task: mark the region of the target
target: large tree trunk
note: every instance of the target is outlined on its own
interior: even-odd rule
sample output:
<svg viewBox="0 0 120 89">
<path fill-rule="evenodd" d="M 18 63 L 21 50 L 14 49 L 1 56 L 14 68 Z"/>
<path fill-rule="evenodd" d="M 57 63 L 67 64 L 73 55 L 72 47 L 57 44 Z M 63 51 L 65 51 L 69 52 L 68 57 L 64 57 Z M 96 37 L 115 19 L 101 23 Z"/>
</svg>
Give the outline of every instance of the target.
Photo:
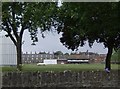
<svg viewBox="0 0 120 89">
<path fill-rule="evenodd" d="M 106 61 L 105 65 L 105 69 L 108 69 L 110 72 L 111 68 L 111 59 L 113 48 L 114 47 L 108 47 L 108 51 L 106 59 L 105 63 Z"/>
<path fill-rule="evenodd" d="M 18 40 L 16 48 L 17 52 L 17 68 L 20 72 L 22 69 L 22 47 L 21 42 L 22 41 Z"/>
</svg>

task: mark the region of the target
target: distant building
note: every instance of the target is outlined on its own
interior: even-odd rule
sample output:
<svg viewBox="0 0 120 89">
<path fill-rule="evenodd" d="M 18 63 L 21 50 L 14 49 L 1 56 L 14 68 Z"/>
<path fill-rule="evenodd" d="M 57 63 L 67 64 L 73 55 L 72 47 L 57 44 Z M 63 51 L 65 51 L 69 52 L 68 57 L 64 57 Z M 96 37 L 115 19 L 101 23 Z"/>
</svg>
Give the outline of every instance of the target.
<svg viewBox="0 0 120 89">
<path fill-rule="evenodd" d="M 70 55 L 68 59 L 67 60 L 68 64 L 77 64 L 86 63 L 90 63 L 90 61 L 89 57 L 85 55 L 75 54 L 74 55 Z"/>
<path fill-rule="evenodd" d="M 43 62 L 44 59 L 54 59 L 54 55 L 49 53 L 35 53 L 37 52 L 34 53 L 30 52 L 32 53 L 25 52 L 27 53 L 23 53 L 22 56 L 22 62 L 25 63 L 29 64 L 30 63 L 34 63 Z"/>
<path fill-rule="evenodd" d="M 57 64 L 67 64 L 68 63 L 67 59 L 57 59 Z"/>
<path fill-rule="evenodd" d="M 98 54 L 90 52 L 85 53 L 87 52 L 81 52 L 77 54 L 65 55 L 54 55 L 54 53 L 52 54 L 43 52 L 35 53 L 37 52 L 34 53 L 30 52 L 32 53 L 25 52 L 27 53 L 23 53 L 22 56 L 22 62 L 25 63 L 29 63 L 27 64 L 32 63 L 43 63 L 45 59 L 47 62 L 47 59 L 50 63 L 50 59 L 52 63 L 53 58 L 55 60 L 56 58 L 56 63 L 59 64 L 75 63 L 100 63 L 105 60 L 106 55 L 104 54 Z"/>
</svg>

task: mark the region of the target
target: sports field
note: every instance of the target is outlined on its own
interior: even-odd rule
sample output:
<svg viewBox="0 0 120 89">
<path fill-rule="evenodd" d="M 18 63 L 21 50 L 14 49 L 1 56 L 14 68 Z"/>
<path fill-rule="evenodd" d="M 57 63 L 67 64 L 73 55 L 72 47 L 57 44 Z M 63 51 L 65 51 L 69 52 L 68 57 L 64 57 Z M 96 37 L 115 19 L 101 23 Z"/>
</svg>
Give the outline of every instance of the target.
<svg viewBox="0 0 120 89">
<path fill-rule="evenodd" d="M 35 64 L 23 64 L 22 71 L 27 72 L 39 71 L 42 72 L 50 71 L 61 72 L 67 70 L 75 71 L 79 71 L 94 70 L 94 71 L 97 70 L 104 71 L 104 68 L 105 64 L 62 64 L 48 65 L 42 66 L 44 65 L 38 66 Z M 7 66 L 9 67 L 2 67 L 2 71 L 4 72 L 9 71 L 16 71 L 16 67 L 11 67 Z M 118 70 L 120 67 L 120 65 L 116 64 L 111 64 L 111 69 L 114 70 Z"/>
</svg>

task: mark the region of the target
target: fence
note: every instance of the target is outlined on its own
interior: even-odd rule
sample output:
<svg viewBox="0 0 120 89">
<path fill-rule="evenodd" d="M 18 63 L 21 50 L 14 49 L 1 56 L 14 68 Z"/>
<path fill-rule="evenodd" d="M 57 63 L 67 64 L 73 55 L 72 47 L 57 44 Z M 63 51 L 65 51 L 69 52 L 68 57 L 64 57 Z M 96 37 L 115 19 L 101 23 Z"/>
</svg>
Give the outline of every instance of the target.
<svg viewBox="0 0 120 89">
<path fill-rule="evenodd" d="M 119 85 L 120 81 L 119 80 L 118 71 L 112 71 L 111 73 L 107 73 L 103 71 L 102 72 L 100 71 L 87 71 L 75 72 L 66 71 L 57 73 L 51 72 L 4 72 L 2 76 L 3 76 L 3 80 L 2 85 L 4 87 L 46 87 L 44 86 L 48 87 L 52 87 L 50 86 L 55 87 L 120 87 Z"/>
</svg>

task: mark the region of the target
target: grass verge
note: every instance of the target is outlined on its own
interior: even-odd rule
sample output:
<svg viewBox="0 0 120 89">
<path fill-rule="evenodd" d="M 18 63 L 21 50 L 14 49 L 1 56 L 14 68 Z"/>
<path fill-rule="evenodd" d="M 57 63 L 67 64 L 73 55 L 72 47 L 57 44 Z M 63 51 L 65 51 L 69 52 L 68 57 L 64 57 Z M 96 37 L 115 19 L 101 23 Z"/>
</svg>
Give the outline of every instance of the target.
<svg viewBox="0 0 120 89">
<path fill-rule="evenodd" d="M 33 72 L 37 71 L 44 72 L 48 71 L 61 72 L 66 70 L 70 70 L 74 72 L 81 71 L 87 71 L 91 70 L 98 71 L 96 70 L 104 71 L 104 66 L 106 65 L 102 64 L 58 64 L 52 65 L 38 66 L 35 64 L 24 64 L 22 68 L 22 71 L 25 72 Z M 3 67 L 2 68 L 2 72 L 15 71 L 16 71 L 16 67 L 15 66 L 13 67 L 9 66 L 5 66 Z M 118 70 L 120 65 L 116 64 L 111 64 L 111 69 L 114 70 Z"/>
</svg>

